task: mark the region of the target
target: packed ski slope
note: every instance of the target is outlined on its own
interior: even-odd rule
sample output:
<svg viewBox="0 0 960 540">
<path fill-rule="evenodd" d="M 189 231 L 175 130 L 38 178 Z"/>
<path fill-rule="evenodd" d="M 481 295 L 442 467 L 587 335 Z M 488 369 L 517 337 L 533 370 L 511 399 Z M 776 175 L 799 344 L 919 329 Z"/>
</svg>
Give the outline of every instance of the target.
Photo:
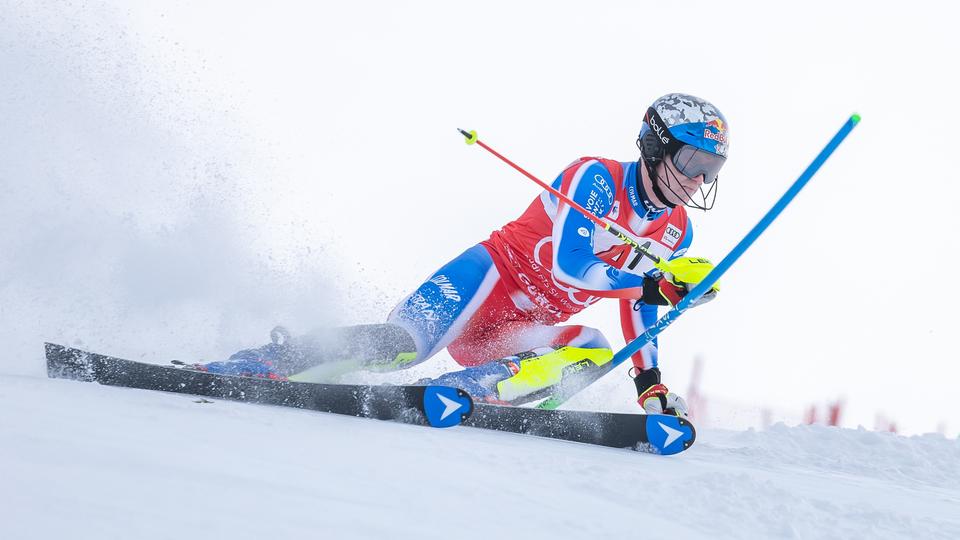
<svg viewBox="0 0 960 540">
<path fill-rule="evenodd" d="M 701 430 L 696 448 L 671 458 L 464 428 L 441 430 L 220 400 L 198 404 L 199 398 L 35 377 L 0 375 L 0 502 L 0 538 L 323 538 L 699 538 L 960 538 L 960 441 L 937 435 L 909 437 L 851 429 L 776 426 L 766 432 Z"/>
</svg>

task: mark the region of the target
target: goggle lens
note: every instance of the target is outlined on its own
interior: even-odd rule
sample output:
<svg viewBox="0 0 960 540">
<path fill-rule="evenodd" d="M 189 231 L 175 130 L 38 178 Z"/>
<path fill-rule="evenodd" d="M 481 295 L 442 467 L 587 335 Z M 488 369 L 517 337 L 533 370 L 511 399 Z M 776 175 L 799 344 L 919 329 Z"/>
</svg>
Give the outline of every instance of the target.
<svg viewBox="0 0 960 540">
<path fill-rule="evenodd" d="M 702 150 L 690 145 L 683 145 L 673 156 L 673 164 L 680 173 L 689 178 L 692 178 L 704 174 L 704 183 L 707 184 L 714 182 L 722 166 L 725 162 L 725 157 Z"/>
</svg>

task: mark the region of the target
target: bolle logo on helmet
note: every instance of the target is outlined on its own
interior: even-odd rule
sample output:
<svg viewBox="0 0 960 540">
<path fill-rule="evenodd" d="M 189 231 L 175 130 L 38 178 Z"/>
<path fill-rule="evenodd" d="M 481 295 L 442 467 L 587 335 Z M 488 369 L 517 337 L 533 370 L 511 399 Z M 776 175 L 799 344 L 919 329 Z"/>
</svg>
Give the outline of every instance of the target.
<svg viewBox="0 0 960 540">
<path fill-rule="evenodd" d="M 664 132 L 665 132 L 664 128 L 657 123 L 655 116 L 651 115 L 649 118 L 649 124 L 651 128 L 657 135 L 663 144 L 669 144 L 670 138 L 665 136 Z"/>
</svg>

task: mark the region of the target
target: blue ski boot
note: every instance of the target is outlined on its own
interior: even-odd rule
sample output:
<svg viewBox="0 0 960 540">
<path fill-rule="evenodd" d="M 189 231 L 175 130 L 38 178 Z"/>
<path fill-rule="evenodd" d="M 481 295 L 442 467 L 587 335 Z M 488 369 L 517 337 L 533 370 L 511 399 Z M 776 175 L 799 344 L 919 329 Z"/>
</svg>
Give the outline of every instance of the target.
<svg viewBox="0 0 960 540">
<path fill-rule="evenodd" d="M 433 384 L 453 387 L 464 390 L 475 400 L 490 403 L 503 403 L 499 398 L 497 390 L 497 384 L 513 376 L 519 368 L 519 356 L 513 356 L 491 362 L 459 371 L 446 373 L 434 379 L 427 379 L 419 381 L 420 384 Z"/>
<path fill-rule="evenodd" d="M 193 369 L 217 374 L 285 380 L 286 376 L 282 370 L 283 366 L 291 364 L 301 354 L 296 346 L 292 343 L 289 332 L 281 326 L 277 326 L 271 332 L 271 343 L 258 348 L 241 350 L 230 356 L 228 360 L 194 365 Z"/>
<path fill-rule="evenodd" d="M 569 376 L 585 370 L 599 369 L 612 359 L 613 353 L 609 348 L 579 348 L 566 346 L 557 349 L 545 347 L 503 358 L 481 365 L 442 375 L 434 379 L 419 382 L 423 384 L 435 384 L 456 387 L 466 391 L 476 400 L 491 403 L 516 405 L 548 397 L 556 385 L 561 384 L 565 376 Z"/>
</svg>

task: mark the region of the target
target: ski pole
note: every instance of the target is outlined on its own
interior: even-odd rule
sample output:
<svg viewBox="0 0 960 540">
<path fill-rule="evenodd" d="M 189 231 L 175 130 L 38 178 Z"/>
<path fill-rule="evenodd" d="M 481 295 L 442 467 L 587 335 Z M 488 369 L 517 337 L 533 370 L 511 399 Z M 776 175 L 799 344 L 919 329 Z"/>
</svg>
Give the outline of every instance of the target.
<svg viewBox="0 0 960 540">
<path fill-rule="evenodd" d="M 685 296 L 652 327 L 639 336 L 614 355 L 613 359 L 600 370 L 585 372 L 582 377 L 561 385 L 559 392 L 540 403 L 537 407 L 544 409 L 555 409 L 631 356 L 657 336 L 713 286 L 780 214 L 819 169 L 860 120 L 859 114 L 853 114 L 778 201 L 710 273 Z"/>
<path fill-rule="evenodd" d="M 666 273 L 672 273 L 669 262 L 648 251 L 635 240 L 606 221 L 598 217 L 553 187 L 537 178 L 478 139 L 476 131 L 468 132 L 458 128 L 459 132 L 465 137 L 468 145 L 477 144 L 561 200 L 572 208 L 576 210 L 608 232 L 614 235 L 624 243 L 632 247 L 635 251 L 651 260 L 656 268 Z"/>
</svg>

